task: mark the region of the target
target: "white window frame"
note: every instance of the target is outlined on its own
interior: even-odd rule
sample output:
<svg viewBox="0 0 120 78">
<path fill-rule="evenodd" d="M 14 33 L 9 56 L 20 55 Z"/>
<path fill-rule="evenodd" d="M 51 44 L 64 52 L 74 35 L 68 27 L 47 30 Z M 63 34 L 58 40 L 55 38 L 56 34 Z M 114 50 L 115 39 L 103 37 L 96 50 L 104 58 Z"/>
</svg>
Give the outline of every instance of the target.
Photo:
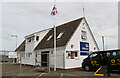
<svg viewBox="0 0 120 78">
<path fill-rule="evenodd" d="M 24 58 L 25 58 L 25 53 L 20 53 L 22 54 L 21 57 Z"/>
<path fill-rule="evenodd" d="M 82 30 L 81 31 L 81 39 L 83 40 L 87 40 L 87 32 Z M 82 34 L 85 33 L 85 36 Z"/>
<path fill-rule="evenodd" d="M 26 58 L 30 58 L 32 54 L 33 53 L 26 53 Z"/>
<path fill-rule="evenodd" d="M 48 42 L 53 36 L 54 35 L 50 35 L 47 39 Z"/>
<path fill-rule="evenodd" d="M 75 57 L 75 60 L 79 60 L 79 51 L 75 51 L 73 52 L 77 52 L 77 57 Z"/>
<path fill-rule="evenodd" d="M 64 32 L 61 32 L 57 37 L 57 39 L 59 39 L 63 36 Z"/>
</svg>

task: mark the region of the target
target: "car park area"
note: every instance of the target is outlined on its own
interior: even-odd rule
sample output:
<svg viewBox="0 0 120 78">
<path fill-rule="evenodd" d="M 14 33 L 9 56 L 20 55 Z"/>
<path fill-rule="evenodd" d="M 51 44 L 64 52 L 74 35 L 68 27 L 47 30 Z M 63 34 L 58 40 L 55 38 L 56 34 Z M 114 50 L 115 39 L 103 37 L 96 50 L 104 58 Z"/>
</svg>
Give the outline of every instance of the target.
<svg viewBox="0 0 120 78">
<path fill-rule="evenodd" d="M 57 69 L 57 70 L 55 73 L 52 69 L 49 74 L 48 72 L 47 74 L 47 70 L 43 71 L 40 71 L 36 70 L 36 68 L 32 66 L 28 66 L 22 65 L 21 68 L 21 72 L 20 69 L 20 65 L 18 64 L 9 63 L 5 63 L 3 64 L 2 65 L 2 78 L 70 78 L 68 77 L 77 78 L 102 78 L 100 77 L 104 78 L 108 78 L 108 77 L 106 74 L 104 77 L 100 76 L 94 76 L 94 72 L 96 71 L 88 71 L 88 72 L 81 69 L 67 70 L 63 70 Z M 110 78 L 120 78 L 120 72 L 118 71 L 112 71 L 111 74 L 112 77 Z"/>
</svg>

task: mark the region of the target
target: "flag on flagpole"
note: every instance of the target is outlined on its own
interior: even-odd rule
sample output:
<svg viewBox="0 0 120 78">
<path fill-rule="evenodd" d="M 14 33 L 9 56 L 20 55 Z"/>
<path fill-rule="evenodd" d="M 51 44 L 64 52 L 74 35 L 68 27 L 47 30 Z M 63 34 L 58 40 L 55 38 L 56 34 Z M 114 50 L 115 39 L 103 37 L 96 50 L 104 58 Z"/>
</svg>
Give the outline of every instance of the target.
<svg viewBox="0 0 120 78">
<path fill-rule="evenodd" d="M 55 16 L 58 12 L 57 11 L 57 7 L 56 9 L 55 4 L 52 10 L 51 15 Z"/>
</svg>

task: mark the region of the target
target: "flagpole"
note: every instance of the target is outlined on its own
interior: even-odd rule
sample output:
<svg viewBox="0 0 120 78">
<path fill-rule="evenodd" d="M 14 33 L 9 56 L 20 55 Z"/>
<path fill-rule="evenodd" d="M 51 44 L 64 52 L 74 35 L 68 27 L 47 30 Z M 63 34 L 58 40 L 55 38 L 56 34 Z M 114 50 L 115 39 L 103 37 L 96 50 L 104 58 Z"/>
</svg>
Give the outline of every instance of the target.
<svg viewBox="0 0 120 78">
<path fill-rule="evenodd" d="M 84 0 L 83 1 L 83 17 L 85 17 L 85 11 L 84 4 Z"/>
<path fill-rule="evenodd" d="M 54 71 L 56 71 L 56 25 L 55 27 L 56 23 L 56 14 L 54 17 L 54 59 L 55 57 L 54 62 Z M 55 4 L 53 5 L 56 5 L 56 0 L 55 0 Z"/>
<path fill-rule="evenodd" d="M 56 19 L 56 15 L 54 18 L 54 58 L 55 56 L 54 65 L 54 71 L 56 71 L 56 25 L 55 27 Z"/>
</svg>

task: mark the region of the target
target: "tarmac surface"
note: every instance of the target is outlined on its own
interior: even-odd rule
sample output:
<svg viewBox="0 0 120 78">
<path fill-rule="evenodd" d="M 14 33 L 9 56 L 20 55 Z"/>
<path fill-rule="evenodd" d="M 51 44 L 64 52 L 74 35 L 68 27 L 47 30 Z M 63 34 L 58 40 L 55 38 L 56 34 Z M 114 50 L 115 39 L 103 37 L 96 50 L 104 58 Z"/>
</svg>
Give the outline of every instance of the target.
<svg viewBox="0 0 120 78">
<path fill-rule="evenodd" d="M 106 75 L 102 77 L 103 76 L 94 76 L 94 71 L 91 71 L 87 72 L 80 69 L 68 70 L 57 70 L 55 73 L 52 69 L 49 74 L 48 72 L 47 74 L 47 70 L 43 71 L 40 71 L 36 70 L 36 68 L 32 66 L 26 66 L 22 65 L 21 68 L 21 72 L 20 70 L 20 66 L 19 64 L 5 63 L 3 64 L 2 65 L 2 78 L 108 78 L 108 76 Z M 112 71 L 111 74 L 111 78 L 120 78 L 120 71 Z"/>
</svg>

